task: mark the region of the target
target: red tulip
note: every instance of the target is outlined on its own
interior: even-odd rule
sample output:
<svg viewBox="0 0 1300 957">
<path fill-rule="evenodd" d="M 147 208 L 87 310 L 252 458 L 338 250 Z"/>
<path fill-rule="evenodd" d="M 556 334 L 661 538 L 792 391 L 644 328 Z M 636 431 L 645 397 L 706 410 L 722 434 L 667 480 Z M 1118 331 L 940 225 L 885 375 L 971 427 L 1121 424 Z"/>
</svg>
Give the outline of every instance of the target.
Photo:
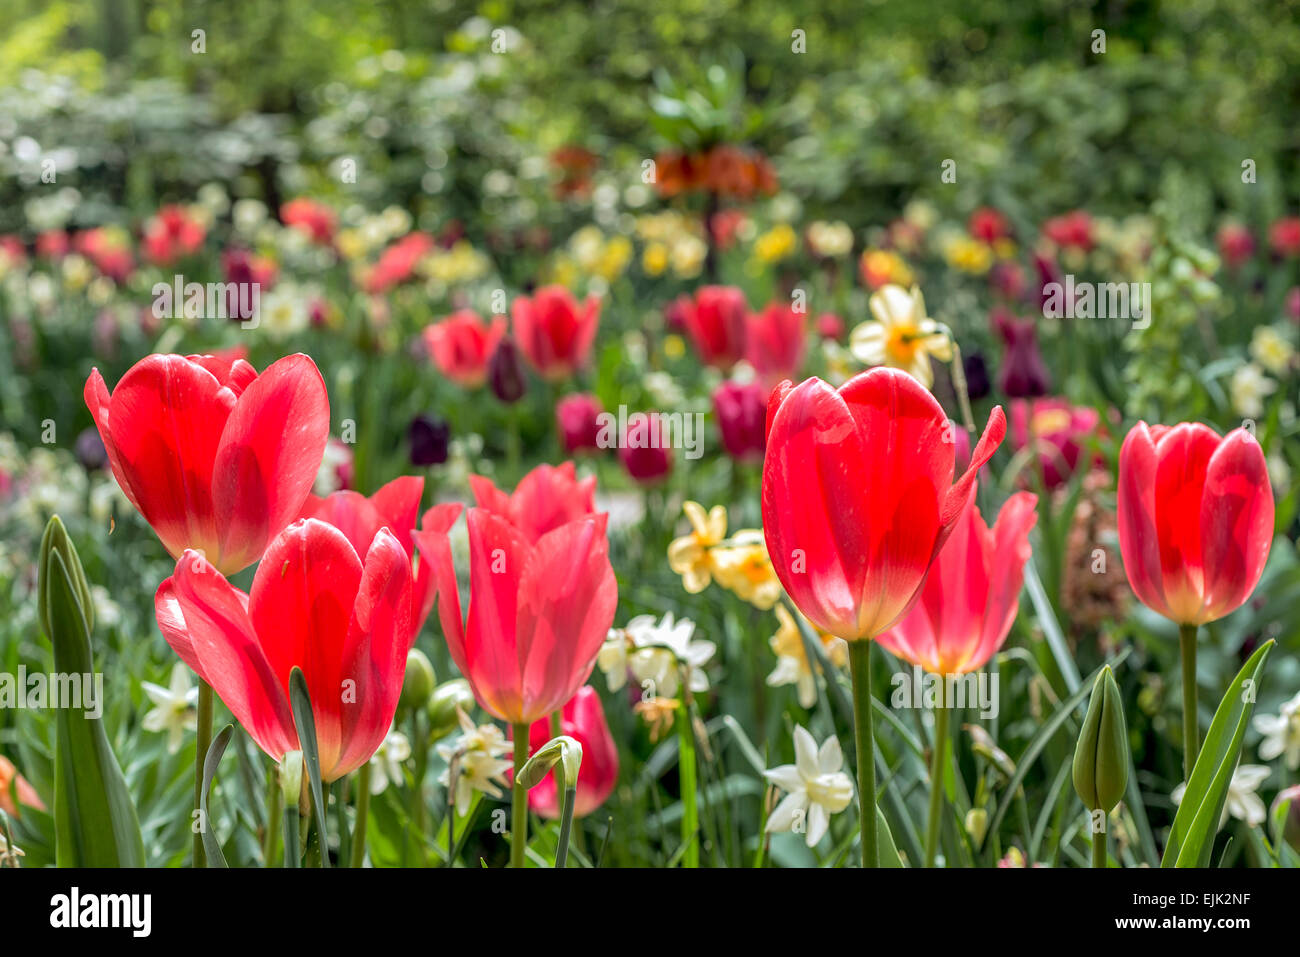
<svg viewBox="0 0 1300 957">
<path fill-rule="evenodd" d="M 382 252 L 378 260 L 364 278 L 363 287 L 367 293 L 379 294 L 413 278 L 419 261 L 436 247 L 436 242 L 432 236 L 421 232 L 412 232 L 395 241 Z"/>
<path fill-rule="evenodd" d="M 485 321 L 472 310 L 465 309 L 425 328 L 423 332 L 424 343 L 432 360 L 442 374 L 462 386 L 479 387 L 486 381 L 489 359 L 505 333 L 505 317 L 493 317 L 490 323 Z"/>
<path fill-rule="evenodd" d="M 609 561 L 605 514 L 586 515 L 547 531 L 534 541 L 500 515 L 481 507 L 467 510 L 471 594 L 468 622 L 463 622 L 448 532 L 462 510 L 458 504 L 435 505 L 426 515 L 422 530 L 414 533 L 422 559 L 429 558 L 437 580 L 437 610 L 453 661 L 472 686 L 479 704 L 493 716 L 508 723 L 529 725 L 565 704 L 587 680 L 616 611 L 618 586 Z"/>
<path fill-rule="evenodd" d="M 629 476 L 642 485 L 653 485 L 665 480 L 673 470 L 673 457 L 671 448 L 658 439 L 659 430 L 649 414 L 638 412 L 628 416 L 626 427 L 620 441 L 618 452 L 620 462 Z"/>
<path fill-rule="evenodd" d="M 713 393 L 713 403 L 723 447 L 732 458 L 742 461 L 761 461 L 765 450 L 765 423 L 767 392 L 758 382 L 744 383 L 725 381 Z"/>
<path fill-rule="evenodd" d="M 804 359 L 806 344 L 806 314 L 796 311 L 789 303 L 771 302 L 762 312 L 748 317 L 746 359 L 752 365 L 761 381 L 771 386 L 782 380 L 796 376 Z"/>
<path fill-rule="evenodd" d="M 283 204 L 280 211 L 281 219 L 285 225 L 299 230 L 309 236 L 314 243 L 321 245 L 329 245 L 332 241 L 337 223 L 334 211 L 324 204 L 301 196 Z"/>
<path fill-rule="evenodd" d="M 1045 395 L 1050 389 L 1050 377 L 1037 342 L 1036 325 L 1032 318 L 1017 319 L 1004 309 L 995 309 L 991 317 L 994 327 L 1006 346 L 999 376 L 999 385 L 1004 394 L 1012 398 L 1037 397 Z"/>
<path fill-rule="evenodd" d="M 150 263 L 161 266 L 169 265 L 181 257 L 192 255 L 202 247 L 206 234 L 206 227 L 184 207 L 176 205 L 162 207 L 145 226 L 141 244 L 141 251 Z"/>
<path fill-rule="evenodd" d="M 573 462 L 566 462 L 558 466 L 542 464 L 533 469 L 522 479 L 514 492 L 508 494 L 499 489 L 487 478 L 471 474 L 469 481 L 478 507 L 499 516 L 517 529 L 529 543 L 535 543 L 550 531 L 594 513 L 595 476 L 578 480 Z"/>
<path fill-rule="evenodd" d="M 381 529 L 387 529 L 401 544 L 413 566 L 414 628 L 417 634 L 433 605 L 433 576 L 427 562 L 415 563 L 414 541 L 412 534 L 416 527 L 424 484 L 423 477 L 403 476 L 388 482 L 369 498 L 355 491 L 341 490 L 324 497 L 309 495 L 300 516 L 304 519 L 314 518 L 333 526 L 343 533 L 358 555 L 363 555 Z"/>
<path fill-rule="evenodd" d="M 129 369 L 111 396 L 98 369 L 92 371 L 83 393 L 106 449 L 113 473 L 125 494 L 175 558 L 187 549 L 200 550 L 222 573 L 233 574 L 258 560 L 270 540 L 300 513 L 322 460 L 329 429 L 329 405 L 323 380 L 309 356 L 295 355 L 277 361 L 260 375 L 244 360 L 206 356 L 150 355 Z"/>
<path fill-rule="evenodd" d="M 575 818 L 585 816 L 600 807 L 614 790 L 619 774 L 618 752 L 609 730 L 599 696 L 592 686 L 583 686 L 562 708 L 561 733 L 577 740 L 582 747 L 582 757 L 578 775 L 574 812 Z M 562 809 L 553 774 L 547 776 L 528 792 L 529 807 L 542 818 L 554 819 L 560 816 Z M 536 752 L 551 739 L 549 719 L 543 718 L 533 723 L 530 729 L 530 752 Z"/>
<path fill-rule="evenodd" d="M 1050 219 L 1043 224 L 1043 234 L 1057 246 L 1077 248 L 1086 252 L 1091 249 L 1093 242 L 1093 223 L 1089 214 L 1081 209 Z"/>
<path fill-rule="evenodd" d="M 1229 269 L 1236 269 L 1253 255 L 1255 246 L 1254 238 L 1248 229 L 1238 223 L 1226 223 L 1218 230 L 1217 241 L 1220 254 Z"/>
<path fill-rule="evenodd" d="M 683 327 L 694 345 L 702 362 L 726 371 L 745 355 L 748 308 L 744 294 L 740 289 L 728 286 L 705 286 L 696 290 L 694 298 L 680 297 L 670 308 L 672 319 Z"/>
<path fill-rule="evenodd" d="M 1300 217 L 1286 217 L 1276 221 L 1271 225 L 1269 233 L 1272 249 L 1278 256 L 1286 258 L 1300 256 Z"/>
<path fill-rule="evenodd" d="M 1141 421 L 1128 434 L 1121 449 L 1119 466 L 1118 515 L 1120 546 L 1126 575 L 1137 597 L 1150 608 L 1180 625 L 1199 625 L 1218 620 L 1241 606 L 1257 586 L 1269 553 L 1274 527 L 1274 503 L 1263 453 L 1253 434 L 1239 427 L 1221 438 L 1213 429 L 1197 423 L 1149 427 Z"/>
<path fill-rule="evenodd" d="M 599 437 L 600 429 L 599 417 L 604 410 L 596 396 L 586 393 L 578 393 L 561 398 L 556 405 L 557 427 L 566 452 L 570 454 L 599 450 L 601 446 Z"/>
<path fill-rule="evenodd" d="M 186 550 L 173 573 L 159 588 L 155 599 L 156 619 L 169 645 L 214 690 L 263 751 L 276 761 L 300 747 L 290 707 L 289 678 L 295 665 L 303 670 L 311 700 L 323 779 L 332 782 L 364 764 L 379 747 L 391 727 L 413 638 L 410 563 L 396 537 L 381 530 L 362 557 L 339 530 L 314 518 L 293 523 L 270 543 L 247 595 L 234 587 L 197 552 Z"/>
<path fill-rule="evenodd" d="M 599 321 L 600 300 L 591 296 L 580 306 L 568 290 L 560 286 L 548 286 L 537 290 L 533 297 L 517 297 L 512 306 L 513 332 L 523 353 L 538 372 L 547 380 L 556 381 L 569 377 L 589 360 Z"/>
<path fill-rule="evenodd" d="M 1054 489 L 1066 483 L 1078 468 L 1089 440 L 1099 433 L 1100 415 L 1095 409 L 1083 406 L 1074 406 L 1062 398 L 1043 398 L 1030 401 L 1019 399 L 1010 403 L 1012 439 L 1012 445 L 1016 452 L 1031 446 L 1036 453 L 1036 468 L 1041 470 L 1045 486 L 1049 489 Z"/>
<path fill-rule="evenodd" d="M 129 244 L 129 239 L 122 230 L 109 227 L 98 227 L 80 232 L 73 241 L 77 251 L 88 258 L 102 274 L 120 284 L 126 281 L 134 267 L 134 261 Z"/>
<path fill-rule="evenodd" d="M 1036 495 L 1018 491 L 1006 501 L 992 529 L 987 526 L 973 500 L 963 512 L 931 568 L 918 603 L 891 629 L 877 639 L 886 649 L 912 663 L 936 674 L 961 674 L 982 668 L 1004 643 L 1017 613 L 1024 566 L 1030 555 L 1029 533 L 1036 521 Z"/>
<path fill-rule="evenodd" d="M 985 206 L 975 210 L 968 219 L 968 231 L 971 237 L 982 242 L 991 244 L 1010 235 L 1010 226 L 1005 216 L 995 208 Z"/>
<path fill-rule="evenodd" d="M 909 374 L 880 366 L 855 376 L 837 391 L 815 376 L 798 386 L 783 382 L 769 400 L 768 444 L 762 490 L 763 523 L 768 550 L 782 584 L 800 610 L 823 631 L 850 640 L 875 637 L 901 619 L 919 593 L 929 569 L 974 492 L 977 471 L 988 461 L 1005 435 L 1005 419 L 1000 407 L 995 407 L 966 472 L 953 484 L 954 444 L 944 439 L 950 422 L 933 396 Z"/>
</svg>

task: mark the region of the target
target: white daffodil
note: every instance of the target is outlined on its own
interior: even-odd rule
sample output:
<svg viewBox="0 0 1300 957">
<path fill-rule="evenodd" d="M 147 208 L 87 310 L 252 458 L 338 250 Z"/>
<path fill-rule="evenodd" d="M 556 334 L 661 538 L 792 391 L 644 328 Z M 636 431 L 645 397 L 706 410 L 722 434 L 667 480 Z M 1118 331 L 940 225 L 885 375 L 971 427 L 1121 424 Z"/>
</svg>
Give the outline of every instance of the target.
<svg viewBox="0 0 1300 957">
<path fill-rule="evenodd" d="M 370 759 L 371 770 L 370 789 L 371 794 L 381 794 L 390 784 L 399 785 L 403 779 L 403 763 L 410 758 L 412 751 L 409 741 L 405 735 L 393 727 Z"/>
<path fill-rule="evenodd" d="M 795 763 L 764 771 L 764 778 L 787 794 L 772 812 L 765 827 L 767 832 L 804 831 L 807 846 L 814 847 L 827 832 L 831 815 L 843 810 L 852 802 L 854 791 L 852 779 L 842 771 L 843 755 L 837 738 L 832 735 L 819 748 L 811 733 L 801 726 L 796 726 L 794 731 Z"/>
<path fill-rule="evenodd" d="M 597 656 L 597 665 L 606 677 L 607 687 L 610 692 L 615 692 L 626 686 L 628 666 L 628 637 L 623 629 L 611 628 Z"/>
<path fill-rule="evenodd" d="M 1265 375 L 1262 369 L 1254 363 L 1246 363 L 1235 370 L 1231 379 L 1229 389 L 1232 406 L 1236 414 L 1249 418 L 1257 418 L 1263 415 L 1265 409 L 1264 400 L 1271 394 L 1276 391 L 1277 383 Z"/>
<path fill-rule="evenodd" d="M 951 360 L 953 354 L 951 341 L 947 333 L 937 322 L 926 315 L 924 299 L 919 288 L 913 287 L 910 293 L 898 285 L 888 284 L 872 294 L 868 304 L 875 321 L 864 322 L 853 330 L 850 337 L 850 349 L 858 360 L 870 366 L 886 365 L 906 371 L 928 388 L 933 384 L 930 356 L 945 362 Z"/>
<path fill-rule="evenodd" d="M 1267 810 L 1263 800 L 1254 792 L 1270 776 L 1270 768 L 1262 765 L 1240 765 L 1234 771 L 1218 827 L 1222 828 L 1230 816 L 1243 821 L 1252 827 L 1262 824 L 1267 819 Z M 1186 789 L 1186 783 L 1181 783 L 1171 795 L 1174 804 L 1180 804 Z"/>
<path fill-rule="evenodd" d="M 197 729 L 198 688 L 191 685 L 189 667 L 178 661 L 172 668 L 169 687 L 165 688 L 147 681 L 142 683 L 142 688 L 154 706 L 143 718 L 142 725 L 145 730 L 153 732 L 168 732 L 168 753 L 175 753 L 180 749 L 185 731 Z"/>
<path fill-rule="evenodd" d="M 1253 721 L 1255 729 L 1265 736 L 1257 749 L 1261 760 L 1270 761 L 1284 755 L 1285 765 L 1292 770 L 1300 769 L 1300 693 L 1282 705 L 1278 715 L 1257 715 Z"/>
<path fill-rule="evenodd" d="M 512 747 L 501 730 L 493 724 L 475 726 L 464 710 L 458 709 L 458 719 L 463 733 L 456 741 L 438 746 L 438 754 L 449 764 L 438 780 L 445 787 L 450 787 L 450 773 L 454 763 L 457 769 L 454 802 L 458 815 L 468 814 L 473 791 L 479 791 L 491 797 L 500 797 L 506 785 L 504 773 L 512 768 L 512 761 L 501 759 Z"/>
<path fill-rule="evenodd" d="M 629 621 L 624 631 L 630 647 L 627 652 L 627 665 L 633 676 L 643 688 L 651 681 L 650 689 L 655 696 L 674 698 L 680 689 L 680 671 L 686 668 L 688 689 L 698 694 L 709 690 L 709 679 L 703 668 L 712 658 L 716 650 L 714 643 L 704 640 L 693 640 L 694 623 L 688 619 L 675 620 L 670 611 L 659 620 L 650 615 L 638 616 Z"/>
</svg>

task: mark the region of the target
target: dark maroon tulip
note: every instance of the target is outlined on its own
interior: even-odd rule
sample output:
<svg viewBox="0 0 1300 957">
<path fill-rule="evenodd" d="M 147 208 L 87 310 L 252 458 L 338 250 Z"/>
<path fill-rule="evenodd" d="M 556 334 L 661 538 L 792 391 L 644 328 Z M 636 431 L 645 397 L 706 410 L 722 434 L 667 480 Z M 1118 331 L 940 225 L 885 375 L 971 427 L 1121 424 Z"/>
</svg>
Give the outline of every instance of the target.
<svg viewBox="0 0 1300 957">
<path fill-rule="evenodd" d="M 1050 377 L 1042 357 L 1037 341 L 1034 319 L 1018 319 L 999 309 L 993 313 L 994 326 L 1006 345 L 999 377 L 999 386 L 1005 395 L 1012 398 L 1034 398 L 1046 395 L 1050 388 Z"/>
<path fill-rule="evenodd" d="M 414 466 L 426 466 L 444 464 L 448 458 L 451 433 L 449 422 L 435 416 L 417 416 L 412 422 L 408 431 L 410 446 L 410 460 Z"/>
<path fill-rule="evenodd" d="M 510 336 L 504 336 L 499 343 L 488 362 L 488 381 L 492 392 L 501 401 L 508 404 L 513 404 L 523 397 L 527 390 L 527 384 L 519 350 Z"/>
<path fill-rule="evenodd" d="M 765 427 L 767 392 L 758 382 L 743 384 L 731 380 L 720 384 L 712 396 L 723 447 L 732 458 L 745 462 L 761 462 L 765 451 Z"/>
</svg>

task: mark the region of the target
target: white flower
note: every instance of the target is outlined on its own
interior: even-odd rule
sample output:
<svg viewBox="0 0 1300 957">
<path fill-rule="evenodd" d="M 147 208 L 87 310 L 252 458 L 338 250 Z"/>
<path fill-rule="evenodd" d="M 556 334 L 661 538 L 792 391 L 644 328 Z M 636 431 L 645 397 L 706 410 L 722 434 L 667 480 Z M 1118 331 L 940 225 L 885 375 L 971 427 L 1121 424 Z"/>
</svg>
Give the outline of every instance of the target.
<svg viewBox="0 0 1300 957">
<path fill-rule="evenodd" d="M 611 628 L 597 656 L 597 665 L 606 676 L 607 685 L 609 692 L 616 692 L 626 685 L 628 662 L 628 638 L 623 629 Z"/>
<path fill-rule="evenodd" d="M 154 706 L 143 718 L 142 725 L 145 730 L 153 732 L 168 731 L 168 753 L 176 753 L 180 748 L 185 731 L 197 728 L 197 710 L 198 688 L 191 685 L 189 667 L 178 661 L 172 668 L 169 687 L 165 688 L 150 682 L 142 682 L 142 688 Z"/>
<path fill-rule="evenodd" d="M 1259 366 L 1253 363 L 1247 363 L 1238 367 L 1233 374 L 1230 385 L 1231 402 L 1236 413 L 1247 418 L 1257 418 L 1264 414 L 1264 399 L 1276 390 L 1277 383 L 1265 375 Z"/>
<path fill-rule="evenodd" d="M 872 294 L 868 304 L 875 321 L 866 321 L 855 328 L 850 335 L 850 349 L 858 360 L 870 366 L 886 365 L 906 371 L 929 389 L 933 381 L 930 356 L 945 362 L 952 359 L 952 342 L 943 328 L 926 314 L 925 303 L 919 288 L 913 287 L 910 292 L 895 284 L 888 284 Z"/>
<path fill-rule="evenodd" d="M 1288 339 L 1271 326 L 1259 326 L 1254 329 L 1249 349 L 1253 359 L 1275 376 L 1282 376 L 1287 370 L 1296 354 L 1296 349 Z"/>
<path fill-rule="evenodd" d="M 1258 752 L 1261 760 L 1270 761 L 1285 754 L 1285 765 L 1292 770 L 1300 769 L 1300 692 L 1291 699 L 1283 704 L 1278 715 L 1257 715 L 1253 721 L 1255 729 L 1265 736 L 1259 747 Z"/>
<path fill-rule="evenodd" d="M 814 847 L 828 831 L 830 816 L 843 810 L 852 802 L 854 791 L 852 779 L 842 771 L 843 755 L 837 738 L 832 734 L 819 748 L 813 736 L 803 726 L 796 726 L 794 731 L 795 763 L 764 771 L 764 777 L 787 795 L 772 812 L 765 827 L 767 832 L 804 830 L 807 847 Z"/>
<path fill-rule="evenodd" d="M 390 783 L 397 785 L 403 781 L 402 763 L 411 757 L 412 750 L 409 741 L 404 734 L 392 728 L 370 760 L 371 769 L 370 791 L 372 795 L 382 793 Z"/>
<path fill-rule="evenodd" d="M 627 668 L 642 687 L 649 681 L 651 694 L 659 697 L 674 698 L 680 689 L 680 672 L 685 667 L 687 674 L 687 686 L 691 692 L 700 693 L 709 690 L 708 676 L 702 669 L 712 658 L 716 650 L 714 643 L 704 640 L 693 640 L 694 623 L 688 619 L 675 620 L 669 611 L 658 621 L 651 615 L 638 616 L 629 621 L 624 631 L 629 646 L 627 650 Z"/>
<path fill-rule="evenodd" d="M 1256 789 L 1270 776 L 1270 768 L 1262 765 L 1241 765 L 1234 770 L 1218 827 L 1222 828 L 1230 815 L 1245 822 L 1252 827 L 1262 824 L 1267 819 L 1267 810 L 1262 799 L 1255 794 Z M 1186 789 L 1186 784 L 1182 783 L 1174 790 L 1172 797 L 1174 804 L 1180 804 Z"/>
<path fill-rule="evenodd" d="M 305 295 L 290 286 L 282 286 L 268 293 L 262 298 L 258 315 L 259 321 L 271 338 L 280 339 L 307 329 L 310 325 L 310 315 Z"/>
<path fill-rule="evenodd" d="M 512 767 L 512 761 L 501 759 L 512 747 L 500 729 L 492 724 L 476 726 L 464 712 L 458 709 L 458 719 L 463 733 L 455 742 L 438 746 L 438 754 L 449 764 L 438 780 L 445 787 L 450 787 L 450 777 L 453 763 L 457 766 L 454 801 L 457 814 L 464 815 L 468 813 L 473 791 L 479 791 L 491 797 L 500 797 L 506 785 L 503 774 Z"/>
</svg>

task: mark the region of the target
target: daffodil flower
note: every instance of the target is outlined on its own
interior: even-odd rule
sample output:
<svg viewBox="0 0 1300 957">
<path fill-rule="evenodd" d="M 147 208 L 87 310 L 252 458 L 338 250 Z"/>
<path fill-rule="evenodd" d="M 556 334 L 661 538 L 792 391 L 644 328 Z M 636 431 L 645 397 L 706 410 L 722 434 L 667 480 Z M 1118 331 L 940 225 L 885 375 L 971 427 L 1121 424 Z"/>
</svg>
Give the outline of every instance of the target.
<svg viewBox="0 0 1300 957">
<path fill-rule="evenodd" d="M 167 731 L 168 737 L 168 752 L 174 754 L 180 749 L 185 731 L 196 729 L 198 689 L 191 684 L 189 667 L 178 661 L 172 669 L 168 688 L 148 682 L 142 682 L 142 688 L 154 706 L 143 718 L 142 725 L 145 730 L 153 732 Z"/>
<path fill-rule="evenodd" d="M 908 372 L 928 388 L 933 384 L 930 357 L 949 362 L 953 356 L 952 343 L 946 330 L 926 315 L 924 300 L 918 287 L 913 286 L 910 293 L 899 286 L 890 284 L 883 287 L 870 297 L 869 306 L 874 319 L 855 327 L 850 338 L 850 349 L 858 360 L 870 366 L 885 365 Z"/>
<path fill-rule="evenodd" d="M 764 777 L 787 795 L 774 809 L 767 822 L 766 832 L 804 831 L 807 847 L 814 847 L 827 832 L 831 815 L 843 810 L 852 802 L 854 792 L 852 779 L 842 771 L 843 755 L 837 738 L 832 735 L 819 748 L 811 733 L 800 725 L 794 729 L 795 763 L 765 770 Z"/>
</svg>

